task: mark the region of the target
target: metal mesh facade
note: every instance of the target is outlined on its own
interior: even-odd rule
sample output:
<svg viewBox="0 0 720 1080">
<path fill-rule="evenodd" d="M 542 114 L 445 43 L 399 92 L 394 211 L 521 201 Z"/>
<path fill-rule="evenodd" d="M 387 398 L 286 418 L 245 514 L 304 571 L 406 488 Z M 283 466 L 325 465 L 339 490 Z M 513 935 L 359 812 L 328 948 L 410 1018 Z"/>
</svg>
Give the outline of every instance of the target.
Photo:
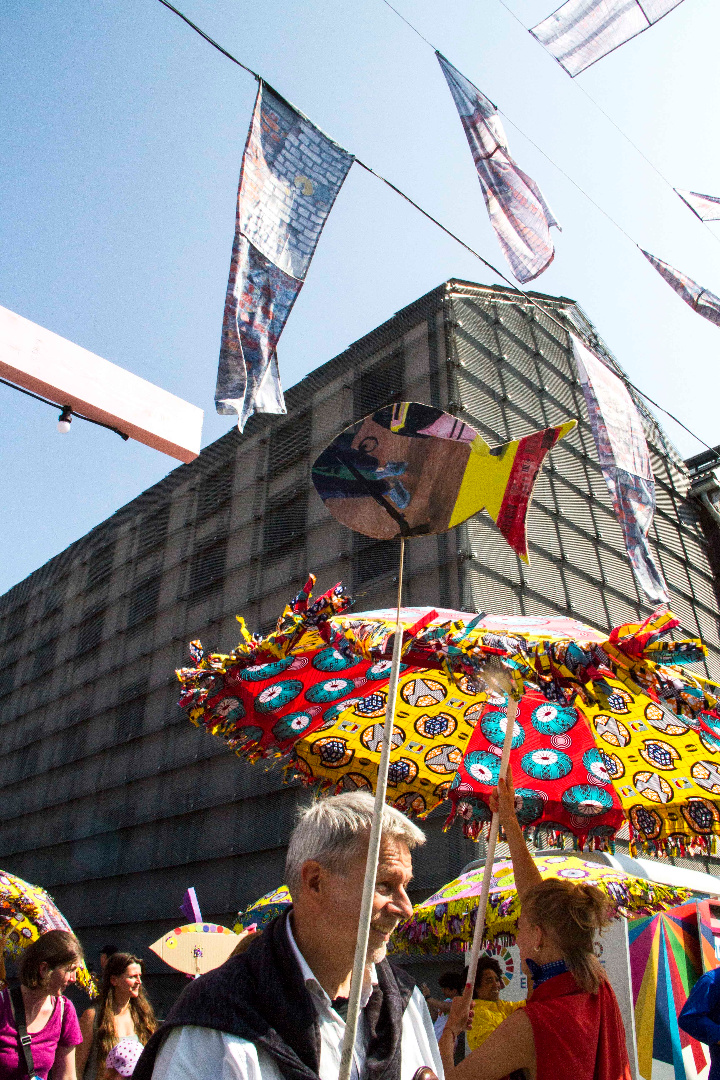
<svg viewBox="0 0 720 1080">
<path fill-rule="evenodd" d="M 237 643 L 235 613 L 243 613 L 251 629 L 268 630 L 311 569 L 318 573 L 318 590 L 342 580 L 352 586 L 358 610 L 390 605 L 396 592 L 397 544 L 357 538 L 329 516 L 309 481 L 314 457 L 340 429 L 385 402 L 407 398 L 447 407 L 475 425 L 492 445 L 576 415 L 580 428 L 554 449 L 538 484 L 529 526 L 532 566 L 525 568 L 482 514 L 451 534 L 413 539 L 407 550 L 406 602 L 505 612 L 566 612 L 602 628 L 649 611 L 637 593 L 596 455 L 565 331 L 512 290 L 451 281 L 425 296 L 288 390 L 288 417 L 253 417 L 240 437 L 235 428 L 0 598 L 0 718 L 3 754 L 0 772 L 0 866 L 49 889 L 91 952 L 106 939 L 139 952 L 176 923 L 183 891 L 194 884 L 206 918 L 229 924 L 235 911 L 282 881 L 284 850 L 301 788 L 282 784 L 279 773 L 242 764 L 216 740 L 193 729 L 178 708 L 174 669 L 187 661 L 186 643 L 194 637 L 221 651 Z M 654 545 L 685 633 L 702 636 L 710 650 L 709 671 L 720 676 L 717 607 L 707 545 L 683 464 L 652 418 L 645 413 L 658 494 Z M 457 830 L 442 834 L 442 809 L 428 821 L 429 842 L 416 860 L 415 893 L 418 899 L 455 875 L 478 852 Z M 589 323 L 571 300 L 542 298 L 563 324 L 574 325 L 602 350 Z M 151 986 L 161 1004 L 185 984 L 150 954 Z"/>
</svg>

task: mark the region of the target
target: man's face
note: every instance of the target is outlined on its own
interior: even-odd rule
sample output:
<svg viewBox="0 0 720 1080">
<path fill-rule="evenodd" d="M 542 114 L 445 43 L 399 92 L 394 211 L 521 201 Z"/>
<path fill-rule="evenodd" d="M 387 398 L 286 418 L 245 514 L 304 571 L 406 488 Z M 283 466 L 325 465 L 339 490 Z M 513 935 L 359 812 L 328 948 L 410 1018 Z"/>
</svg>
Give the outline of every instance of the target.
<svg viewBox="0 0 720 1080">
<path fill-rule="evenodd" d="M 368 962 L 377 963 L 384 959 L 391 933 L 400 922 L 412 914 L 412 907 L 406 889 L 412 877 L 412 861 L 410 851 L 402 841 L 384 838 L 381 843 L 368 947 Z M 325 902 L 323 906 L 327 925 L 339 948 L 350 953 L 355 947 L 366 863 L 366 853 L 362 852 L 353 858 L 344 874 L 324 873 Z"/>
<path fill-rule="evenodd" d="M 474 994 L 475 998 L 479 1000 L 484 1000 L 497 1001 L 502 987 L 501 981 L 496 972 L 491 969 L 485 969 L 482 974 L 479 985 Z"/>
</svg>

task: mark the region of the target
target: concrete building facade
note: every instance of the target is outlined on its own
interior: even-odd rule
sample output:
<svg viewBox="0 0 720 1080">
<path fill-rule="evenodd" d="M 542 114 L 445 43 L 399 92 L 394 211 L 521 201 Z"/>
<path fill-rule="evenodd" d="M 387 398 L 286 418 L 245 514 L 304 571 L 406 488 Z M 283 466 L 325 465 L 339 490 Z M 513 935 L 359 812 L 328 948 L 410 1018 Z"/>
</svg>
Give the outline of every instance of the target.
<svg viewBox="0 0 720 1080">
<path fill-rule="evenodd" d="M 452 280 L 429 293 L 289 389 L 287 417 L 253 417 L 242 436 L 234 429 L 0 597 L 0 722 L 3 734 L 0 773 L 0 867 L 48 888 L 91 952 L 106 939 L 139 952 L 176 923 L 184 889 L 194 884 L 206 918 L 232 925 L 234 912 L 282 881 L 284 850 L 297 802 L 308 795 L 275 772 L 243 764 L 218 741 L 194 729 L 178 709 L 174 669 L 187 661 L 187 642 L 197 637 L 212 649 L 227 650 L 236 644 L 235 614 L 242 613 L 251 629 L 268 630 L 311 570 L 318 574 L 318 591 L 341 580 L 351 586 L 358 610 L 389 606 L 396 592 L 398 544 L 356 537 L 330 517 L 310 483 L 311 462 L 339 430 L 388 401 L 407 399 L 442 406 L 475 426 L 492 446 L 576 416 L 579 428 L 553 450 L 537 485 L 529 522 L 531 566 L 522 565 L 485 514 L 440 537 L 415 537 L 406 550 L 406 603 L 524 614 L 567 613 L 603 629 L 651 611 L 637 590 L 596 453 L 567 335 L 573 330 L 615 364 L 581 309 L 572 300 L 534 295 L 535 303 L 513 290 Z M 711 559 L 717 526 L 692 497 L 686 466 L 640 400 L 657 486 L 657 512 L 651 541 L 685 634 L 702 637 L 710 650 L 705 672 L 720 678 L 717 594 Z M 429 842 L 418 857 L 414 890 L 418 899 L 454 876 L 478 851 L 456 829 L 444 834 L 442 809 L 428 820 Z M 162 1003 L 182 985 L 153 960 L 151 981 Z"/>
</svg>

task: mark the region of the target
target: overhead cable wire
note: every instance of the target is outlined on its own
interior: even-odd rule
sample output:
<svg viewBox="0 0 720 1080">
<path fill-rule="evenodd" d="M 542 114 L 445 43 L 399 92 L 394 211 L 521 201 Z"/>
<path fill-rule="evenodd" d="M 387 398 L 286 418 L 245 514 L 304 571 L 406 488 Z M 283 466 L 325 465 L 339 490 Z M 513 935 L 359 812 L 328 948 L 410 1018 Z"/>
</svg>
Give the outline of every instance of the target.
<svg viewBox="0 0 720 1080">
<path fill-rule="evenodd" d="M 553 311 L 540 300 L 524 290 L 499 269 L 422 207 L 396 185 L 353 154 L 354 162 L 376 178 L 402 198 L 427 219 L 481 262 L 512 289 L 547 317 L 564 333 L 568 332 L 567 326 L 557 317 Z M 179 17 L 206 41 L 227 58 L 250 74 L 260 82 L 266 82 L 258 73 L 240 61 L 166 0 L 158 0 L 161 4 Z M 624 380 L 634 391 L 667 416 L 705 448 L 716 454 L 720 462 L 720 454 L 709 444 L 694 432 L 668 410 L 661 406 L 640 389 L 623 373 Z M 433 45 L 387 0 L 383 0 L 423 41 L 436 51 Z M 612 221 L 609 215 L 599 206 L 597 207 Z M 300 113 L 299 109 L 288 101 L 292 108 Z M 620 232 L 625 232 L 618 224 Z M 624 234 L 632 240 L 628 233 Z"/>
<path fill-rule="evenodd" d="M 641 247 L 625 229 L 599 204 L 559 165 L 502 110 L 498 108 L 498 112 L 529 142 L 601 213 L 639 250 L 643 251 Z M 689 428 L 672 413 L 659 404 L 647 394 L 636 386 L 623 371 L 624 381 L 637 393 L 653 406 L 667 416 L 694 439 L 713 453 L 720 462 L 720 452 L 714 447 L 709 444 Z M 437 54 L 439 51 L 433 43 L 388 0 L 381 0 L 389 8 L 426 44 Z M 522 26 L 523 25 L 517 15 L 502 0 L 498 0 Z M 559 326 L 559 321 L 545 308 L 540 304 L 535 304 L 541 307 L 553 320 Z M 516 285 L 512 285 L 515 289 L 532 299 L 529 295 Z M 672 187 L 666 177 L 661 178 Z M 719 238 L 708 229 L 715 239 Z"/>
<path fill-rule="evenodd" d="M 636 152 L 678 198 L 679 197 L 676 189 L 672 183 L 657 166 L 621 127 L 614 119 L 587 90 L 582 83 L 571 77 L 572 82 L 619 133 Z M 497 0 L 501 5 L 522 28 L 528 34 L 528 29 L 520 18 L 504 0 Z M 699 215 L 696 215 L 709 234 L 719 244 L 720 238 Z M 534 39 L 546 55 L 550 55 L 540 41 L 531 34 Z"/>
</svg>

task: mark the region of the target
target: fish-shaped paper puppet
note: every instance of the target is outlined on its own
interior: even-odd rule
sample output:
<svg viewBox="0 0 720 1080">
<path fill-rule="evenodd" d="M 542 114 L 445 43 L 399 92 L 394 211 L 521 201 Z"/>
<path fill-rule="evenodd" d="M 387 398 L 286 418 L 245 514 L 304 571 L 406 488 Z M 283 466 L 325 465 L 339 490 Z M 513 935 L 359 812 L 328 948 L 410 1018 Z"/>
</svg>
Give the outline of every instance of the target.
<svg viewBox="0 0 720 1080">
<path fill-rule="evenodd" d="M 187 974 L 195 976 L 214 969 L 224 963 L 241 938 L 228 928 L 212 923 L 193 923 L 180 926 L 165 934 L 148 947 L 170 966 Z"/>
<path fill-rule="evenodd" d="M 312 471 L 314 485 L 330 512 L 347 527 L 378 540 L 441 533 L 485 509 L 515 552 L 527 563 L 526 516 L 539 470 L 550 448 L 577 425 L 574 419 L 493 448 L 469 425 L 440 409 L 412 401 L 386 406 L 342 431 L 315 461 Z"/>
</svg>

